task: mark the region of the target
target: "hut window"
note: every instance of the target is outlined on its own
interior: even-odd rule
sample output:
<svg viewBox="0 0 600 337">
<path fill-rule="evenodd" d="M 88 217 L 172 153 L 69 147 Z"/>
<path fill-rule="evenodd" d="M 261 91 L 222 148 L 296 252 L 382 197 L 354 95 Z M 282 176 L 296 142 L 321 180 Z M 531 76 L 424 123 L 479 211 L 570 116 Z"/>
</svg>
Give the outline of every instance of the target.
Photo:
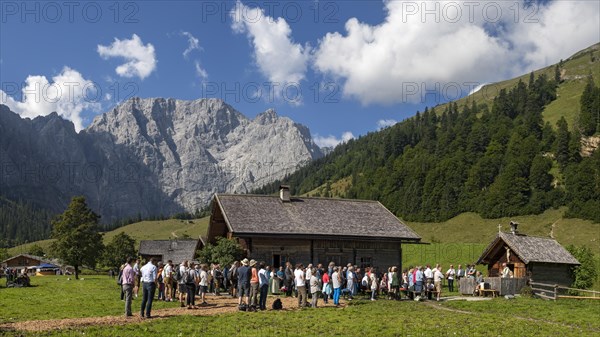
<svg viewBox="0 0 600 337">
<path fill-rule="evenodd" d="M 360 264 L 361 268 L 371 267 L 372 265 L 372 257 L 361 257 L 360 260 Z"/>
</svg>

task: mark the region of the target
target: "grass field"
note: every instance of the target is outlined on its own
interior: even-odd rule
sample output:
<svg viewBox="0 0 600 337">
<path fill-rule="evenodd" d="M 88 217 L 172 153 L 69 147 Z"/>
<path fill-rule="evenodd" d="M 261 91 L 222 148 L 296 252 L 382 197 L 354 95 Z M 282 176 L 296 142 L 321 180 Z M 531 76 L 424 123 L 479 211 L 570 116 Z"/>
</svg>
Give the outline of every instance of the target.
<svg viewBox="0 0 600 337">
<path fill-rule="evenodd" d="M 441 303 L 379 300 L 375 302 L 358 300 L 352 302 L 345 308 L 327 308 L 296 310 L 279 312 L 271 311 L 256 313 L 234 313 L 203 317 L 189 316 L 177 316 L 115 326 L 95 326 L 42 333 L 0 331 L 0 335 L 17 336 L 244 336 L 252 337 L 265 336 L 476 336 L 600 336 L 600 302 L 565 300 L 554 302 L 535 299 L 519 298 L 509 301 L 501 298 L 483 302 L 450 301 Z M 16 321 L 116 315 L 122 314 L 122 303 L 118 298 L 118 289 L 113 280 L 103 276 L 92 276 L 80 281 L 67 281 L 65 277 L 33 277 L 34 288 L 0 289 L 0 324 Z M 176 304 L 155 302 L 155 309 Z M 134 309 L 139 305 L 139 300 L 134 300 Z"/>
<path fill-rule="evenodd" d="M 37 276 L 31 278 L 33 287 L 27 288 L 4 288 L 6 279 L 1 279 L 0 300 L 0 323 L 5 323 L 18 321 L 31 320 L 118 315 L 123 312 L 122 303 L 119 298 L 120 291 L 116 281 L 105 276 L 93 275 L 86 275 L 77 280 L 71 277 L 69 281 L 67 276 Z M 161 302 L 156 304 L 156 308 L 165 307 L 168 303 Z M 134 304 L 139 306 L 140 300 L 135 299 Z"/>
<path fill-rule="evenodd" d="M 200 219 L 186 220 L 173 219 L 153 221 L 143 221 L 118 228 L 104 234 L 104 243 L 107 243 L 116 235 L 123 232 L 134 238 L 139 245 L 139 240 L 152 240 L 189 237 L 192 238 L 197 238 L 201 235 L 205 235 L 207 231 L 209 218 L 205 217 Z M 8 252 L 11 255 L 15 255 L 28 252 L 30 247 L 35 244 L 41 246 L 45 252 L 49 251 L 52 240 L 42 240 L 17 246 L 9 249 Z"/>
</svg>

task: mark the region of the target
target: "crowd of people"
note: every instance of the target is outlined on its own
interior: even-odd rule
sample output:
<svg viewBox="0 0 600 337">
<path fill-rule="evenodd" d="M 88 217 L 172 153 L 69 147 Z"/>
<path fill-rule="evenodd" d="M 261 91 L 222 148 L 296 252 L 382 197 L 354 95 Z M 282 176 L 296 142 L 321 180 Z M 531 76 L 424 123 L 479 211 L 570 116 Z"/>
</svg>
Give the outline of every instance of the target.
<svg viewBox="0 0 600 337">
<path fill-rule="evenodd" d="M 20 272 L 15 268 L 9 268 L 7 267 L 3 273 L 6 278 L 6 286 L 11 287 L 18 286 L 16 287 L 30 286 L 30 279 L 26 269 L 24 269 Z"/>
<path fill-rule="evenodd" d="M 131 258 L 121 267 L 117 281 L 121 286 L 121 299 L 125 301 L 125 312 L 127 316 L 132 316 L 131 307 L 132 300 L 142 290 L 141 317 L 151 318 L 151 309 L 156 291 L 158 300 L 170 302 L 179 302 L 180 306 L 195 309 L 207 305 L 207 293 L 218 295 L 223 291 L 233 298 L 237 298 L 240 309 L 250 311 L 267 310 L 267 295 L 296 296 L 298 307 L 318 307 L 320 301 L 338 306 L 341 298 L 350 301 L 360 294 L 374 302 L 380 297 L 398 300 L 402 297 L 419 300 L 424 298 L 440 300 L 444 283 L 450 292 L 455 292 L 455 286 L 461 278 L 473 278 L 477 284 L 483 282 L 483 277 L 474 265 L 467 265 L 464 269 L 461 264 L 455 269 L 452 264 L 445 272 L 440 264 L 410 267 L 401 271 L 395 265 L 383 272 L 371 267 L 361 268 L 355 265 L 338 266 L 332 262 L 325 266 L 321 264 L 304 266 L 301 262 L 294 266 L 289 262 L 279 268 L 272 268 L 264 263 L 253 260 L 243 259 L 223 268 L 217 264 L 201 264 L 186 260 L 175 266 L 171 260 L 164 263 L 151 259 L 142 267 L 139 260 Z M 275 310 L 281 303 L 276 300 L 272 306 Z M 197 296 L 200 302 L 196 304 Z"/>
</svg>

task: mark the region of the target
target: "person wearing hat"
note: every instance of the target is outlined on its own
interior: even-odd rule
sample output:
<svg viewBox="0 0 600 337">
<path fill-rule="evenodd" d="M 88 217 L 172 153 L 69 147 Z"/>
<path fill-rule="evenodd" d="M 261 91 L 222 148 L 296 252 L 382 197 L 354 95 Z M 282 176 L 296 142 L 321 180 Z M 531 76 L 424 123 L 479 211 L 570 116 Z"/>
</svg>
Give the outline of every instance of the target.
<svg viewBox="0 0 600 337">
<path fill-rule="evenodd" d="M 248 266 L 249 262 L 247 258 L 244 258 L 241 262 L 241 266 L 237 268 L 238 292 L 238 299 L 239 297 L 238 305 L 242 305 L 242 300 L 245 296 L 245 303 L 248 304 L 250 303 L 250 285 L 251 271 Z"/>
<path fill-rule="evenodd" d="M 250 301 L 249 306 L 253 309 L 255 310 L 258 306 L 259 285 L 260 281 L 258 275 L 258 269 L 256 268 L 256 264 L 257 262 L 254 259 L 250 260 L 249 265 L 251 269 L 250 290 Z"/>
</svg>

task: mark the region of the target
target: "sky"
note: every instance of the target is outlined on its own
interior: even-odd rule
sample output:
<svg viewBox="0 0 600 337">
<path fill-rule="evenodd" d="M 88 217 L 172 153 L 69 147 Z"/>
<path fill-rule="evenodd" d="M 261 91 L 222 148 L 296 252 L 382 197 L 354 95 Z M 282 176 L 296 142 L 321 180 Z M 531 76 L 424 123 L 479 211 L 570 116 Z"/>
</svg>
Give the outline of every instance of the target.
<svg viewBox="0 0 600 337">
<path fill-rule="evenodd" d="M 270 108 L 309 127 L 318 146 L 330 146 L 391 125 L 429 107 L 465 96 L 480 85 L 517 76 L 554 63 L 600 41 L 600 0 L 541 1 L 383 1 L 371 0 L 321 1 L 49 1 L 0 1 L 0 102 L 27 119 L 55 112 L 73 122 L 77 131 L 87 127 L 95 117 L 131 97 L 159 97 L 189 100 L 212 97 L 222 99 L 250 118 Z"/>
</svg>

